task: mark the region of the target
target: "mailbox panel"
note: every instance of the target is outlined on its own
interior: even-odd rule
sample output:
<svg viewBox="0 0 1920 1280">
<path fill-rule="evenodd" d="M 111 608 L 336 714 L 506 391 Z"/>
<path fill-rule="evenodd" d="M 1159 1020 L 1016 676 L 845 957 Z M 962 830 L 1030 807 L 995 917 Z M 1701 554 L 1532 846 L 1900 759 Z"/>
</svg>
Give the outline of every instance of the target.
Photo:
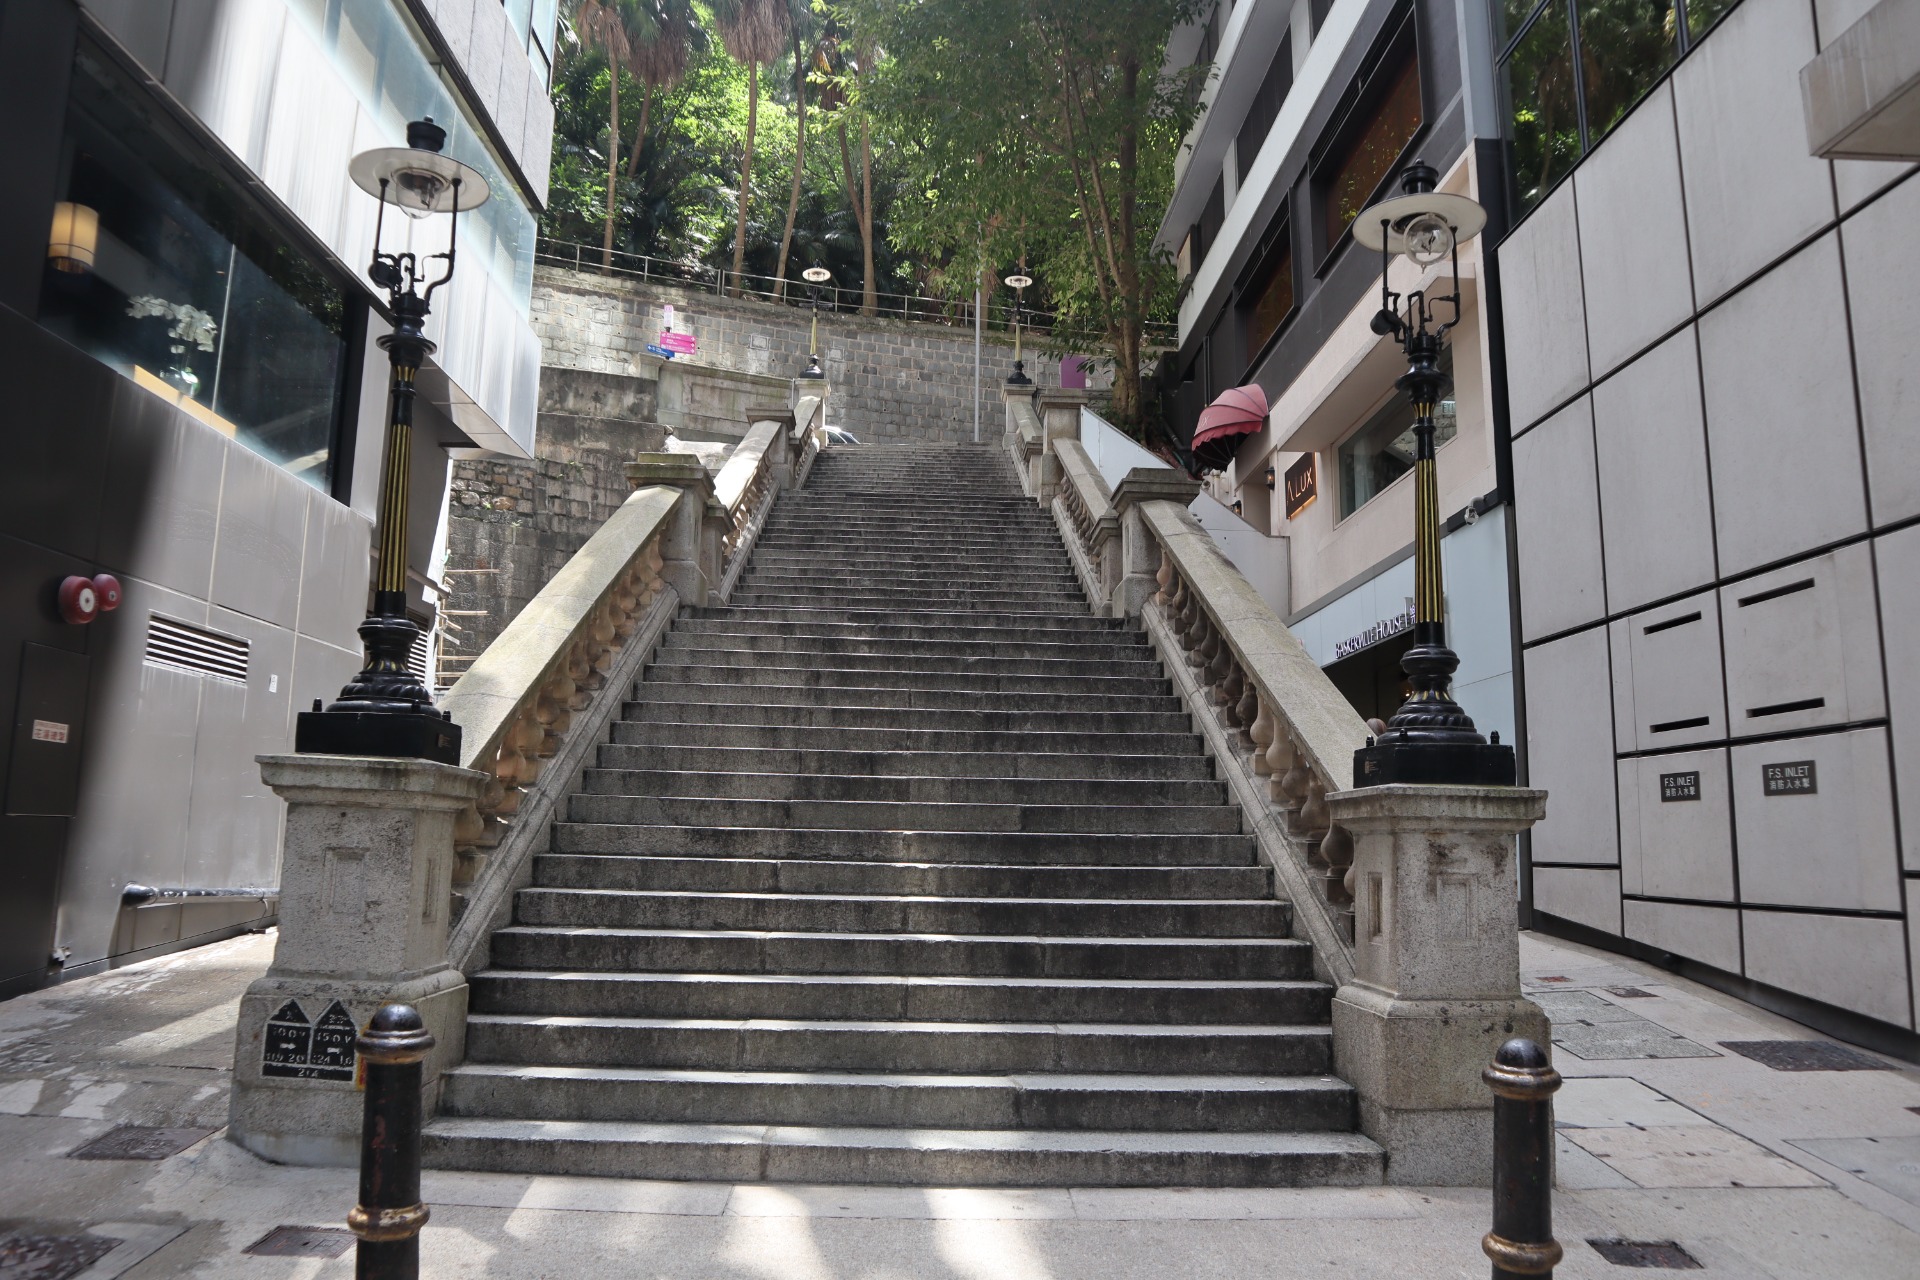
<svg viewBox="0 0 1920 1280">
<path fill-rule="evenodd" d="M 1750 904 L 1900 911 L 1902 903 L 1890 792 L 1891 782 L 1885 729 L 1871 729 L 1736 746 L 1731 749 L 1736 841 L 1742 901 Z"/>
<path fill-rule="evenodd" d="M 1886 714 L 1870 551 L 1866 544 L 1858 544 L 1719 589 L 1725 636 L 1730 737 L 1770 734 L 1875 718 Z"/>
<path fill-rule="evenodd" d="M 1714 593 L 1710 591 L 1615 621 L 1611 626 L 1617 739 L 1623 750 L 1652 750 L 1726 738 L 1718 607 Z"/>
<path fill-rule="evenodd" d="M 1727 752 L 1722 747 L 1702 751 L 1628 759 L 1619 762 L 1623 890 L 1627 893 L 1657 897 L 1732 902 L 1735 897 Z"/>
</svg>

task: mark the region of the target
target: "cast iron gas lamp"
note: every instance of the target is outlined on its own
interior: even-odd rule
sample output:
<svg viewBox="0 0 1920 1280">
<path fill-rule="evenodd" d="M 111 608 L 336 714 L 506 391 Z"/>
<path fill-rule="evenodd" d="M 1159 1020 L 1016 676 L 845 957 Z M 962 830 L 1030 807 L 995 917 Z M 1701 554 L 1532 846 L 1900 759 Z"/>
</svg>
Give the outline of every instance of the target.
<svg viewBox="0 0 1920 1280">
<path fill-rule="evenodd" d="M 1354 755 L 1355 786 L 1409 783 L 1464 785 L 1513 785 L 1516 773 L 1512 746 L 1486 741 L 1450 694 L 1450 683 L 1460 659 L 1446 644 L 1435 452 L 1435 411 L 1452 384 L 1439 365 L 1446 334 L 1461 321 L 1457 249 L 1486 225 L 1486 211 L 1470 198 L 1435 191 L 1439 173 L 1418 159 L 1401 174 L 1401 193 L 1361 212 L 1353 227 L 1355 241 L 1382 254 L 1382 306 L 1370 325 L 1375 333 L 1398 341 L 1409 365 L 1395 385 L 1410 397 L 1415 416 L 1415 617 L 1412 646 L 1401 659 L 1412 691 L 1382 732 Z M 1450 263 L 1451 292 L 1436 297 L 1426 288 L 1402 295 L 1389 289 L 1387 269 L 1393 253 L 1403 253 L 1421 267 Z M 1435 309 L 1445 306 L 1449 317 L 1438 321 Z"/>
<path fill-rule="evenodd" d="M 1015 360 L 1013 374 L 1006 380 L 1009 386 L 1032 386 L 1032 381 L 1024 372 L 1021 344 L 1023 301 L 1023 290 L 1034 283 L 1032 278 L 1022 273 L 1006 276 L 1004 283 L 1016 292 L 1014 311 Z"/>
<path fill-rule="evenodd" d="M 460 728 L 433 707 L 432 694 L 412 671 L 408 660 L 421 631 L 406 613 L 406 589 L 411 433 L 417 376 L 424 361 L 437 348 L 423 333 L 431 298 L 453 276 L 458 214 L 482 206 L 492 193 L 480 172 L 441 153 L 447 132 L 428 118 L 407 125 L 407 146 L 373 149 L 352 158 L 348 173 L 356 185 L 380 201 L 369 278 L 386 291 L 394 329 L 378 341 L 389 357 L 391 373 L 378 520 L 373 612 L 359 627 L 367 664 L 331 705 L 298 715 L 295 751 L 305 753 L 414 758 L 459 764 Z M 412 251 L 384 252 L 381 247 L 385 211 L 390 203 L 415 220 L 443 212 L 452 215 L 447 252 L 418 257 Z M 441 260 L 445 267 L 430 281 L 428 263 Z"/>
<path fill-rule="evenodd" d="M 810 379 L 824 379 L 825 375 L 820 365 L 817 349 L 817 327 L 821 286 L 832 279 L 830 269 L 816 265 L 806 268 L 801 275 L 809 287 L 810 307 L 812 311 L 808 365 L 798 377 Z"/>
</svg>

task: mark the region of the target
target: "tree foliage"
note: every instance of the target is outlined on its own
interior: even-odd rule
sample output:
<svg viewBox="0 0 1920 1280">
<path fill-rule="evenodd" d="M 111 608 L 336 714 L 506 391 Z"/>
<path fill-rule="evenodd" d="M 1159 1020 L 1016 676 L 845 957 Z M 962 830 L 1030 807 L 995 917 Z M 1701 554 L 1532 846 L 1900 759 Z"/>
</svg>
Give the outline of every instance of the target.
<svg viewBox="0 0 1920 1280">
<path fill-rule="evenodd" d="M 1174 153 L 1197 108 L 1190 86 L 1197 71 L 1164 68 L 1165 40 L 1176 26 L 1194 18 L 1198 0 L 962 0 L 846 0 L 854 22 L 884 54 L 853 104 L 899 142 L 909 167 L 909 185 L 892 224 L 896 243 L 942 264 L 941 281 L 955 293 L 971 292 L 978 272 L 1019 267 L 1037 279 L 1045 300 L 1069 328 L 1099 335 L 1099 352 L 1115 365 L 1115 416 L 1132 422 L 1141 416 L 1144 323 L 1172 313 L 1173 265 L 1151 242 L 1172 190 Z"/>
</svg>

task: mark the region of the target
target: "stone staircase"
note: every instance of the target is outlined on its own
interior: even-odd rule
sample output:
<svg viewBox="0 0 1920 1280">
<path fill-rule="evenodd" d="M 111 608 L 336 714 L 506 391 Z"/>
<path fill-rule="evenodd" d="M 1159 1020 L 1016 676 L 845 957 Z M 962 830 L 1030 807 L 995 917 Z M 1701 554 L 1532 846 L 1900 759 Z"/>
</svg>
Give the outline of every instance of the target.
<svg viewBox="0 0 1920 1280">
<path fill-rule="evenodd" d="M 1354 1092 L 1330 1071 L 1329 998 L 1208 758 L 1145 637 L 1117 621 L 1090 616 L 1052 522 L 1022 495 L 999 451 L 971 446 L 863 446 L 824 453 L 803 490 L 780 497 L 729 605 L 683 612 L 640 682 L 492 945 L 492 967 L 473 975 L 466 1062 L 450 1073 L 424 1151 L 435 1167 L 681 1179 L 923 1185 L 1289 1185 L 1378 1183 L 1381 1149 L 1354 1131 Z"/>
</svg>

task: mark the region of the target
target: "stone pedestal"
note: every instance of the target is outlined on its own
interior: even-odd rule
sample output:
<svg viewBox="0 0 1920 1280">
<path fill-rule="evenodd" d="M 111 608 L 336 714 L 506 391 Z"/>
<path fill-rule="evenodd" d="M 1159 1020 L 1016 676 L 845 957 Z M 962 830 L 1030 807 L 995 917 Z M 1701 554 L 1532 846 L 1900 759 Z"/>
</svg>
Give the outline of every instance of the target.
<svg viewBox="0 0 1920 1280">
<path fill-rule="evenodd" d="M 728 513 L 715 499 L 714 480 L 696 455 L 679 453 L 643 453 L 623 469 L 633 489 L 656 485 L 681 489 L 686 495 L 675 511 L 662 547 L 663 560 L 662 577 L 675 588 L 683 605 L 698 606 L 706 605 L 710 591 L 719 587 L 722 575 L 722 548 Z"/>
<path fill-rule="evenodd" d="M 263 779 L 288 805 L 282 864 L 279 937 L 272 966 L 243 996 L 239 1015 L 229 1137 L 260 1156 L 282 1163 L 349 1166 L 357 1163 L 362 1115 L 354 1040 L 381 1004 L 399 1001 L 416 1007 L 438 1044 L 425 1063 L 423 1084 L 428 1111 L 437 1103 L 440 1073 L 463 1058 L 468 984 L 447 962 L 454 826 L 459 813 L 477 799 L 488 780 L 484 773 L 421 760 L 310 755 L 260 756 Z"/>
<path fill-rule="evenodd" d="M 1169 500 L 1184 508 L 1193 502 L 1202 485 L 1182 472 L 1169 468 L 1140 467 L 1128 471 L 1112 494 L 1112 504 L 1120 524 L 1120 574 L 1111 594 L 1112 610 L 1115 617 L 1139 617 L 1145 602 L 1158 590 L 1159 547 L 1146 525 L 1139 506 L 1145 501 Z"/>
<path fill-rule="evenodd" d="M 1387 1179 L 1395 1184 L 1488 1186 L 1492 1167 L 1492 1096 L 1480 1075 L 1501 1044 L 1517 1035 L 1549 1043 L 1549 1025 L 1543 1010 L 1520 994 L 1514 837 L 1544 816 L 1546 792 L 1520 788 L 1393 785 L 1327 795 L 1330 820 L 1352 834 L 1356 977 L 1337 991 L 1333 1004 L 1335 1071 L 1358 1090 L 1361 1128 L 1388 1151 Z"/>
</svg>

